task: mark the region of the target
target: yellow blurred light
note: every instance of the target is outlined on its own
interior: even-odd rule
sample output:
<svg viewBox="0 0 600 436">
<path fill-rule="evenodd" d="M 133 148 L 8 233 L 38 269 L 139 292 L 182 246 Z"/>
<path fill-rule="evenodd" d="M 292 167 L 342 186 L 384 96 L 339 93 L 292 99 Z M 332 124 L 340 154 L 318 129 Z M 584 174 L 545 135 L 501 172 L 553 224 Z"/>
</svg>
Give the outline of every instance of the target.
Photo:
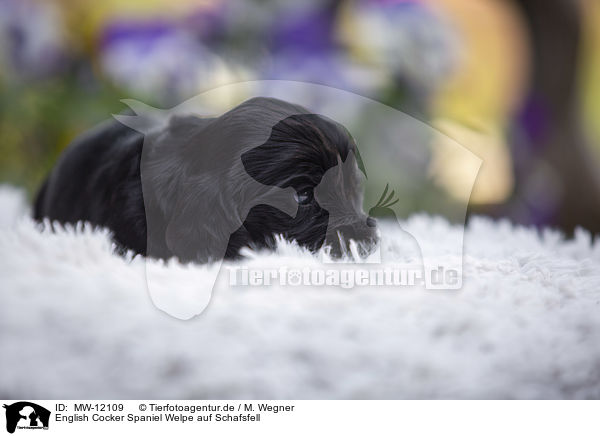
<svg viewBox="0 0 600 436">
<path fill-rule="evenodd" d="M 435 127 L 473 152 L 483 160 L 470 200 L 474 204 L 491 204 L 503 202 L 510 196 L 514 183 L 510 152 L 503 133 L 505 127 L 518 109 L 526 91 L 529 71 L 529 45 L 523 21 L 517 10 L 508 2 L 493 0 L 431 0 L 427 3 L 438 9 L 458 32 L 459 44 L 459 55 L 454 73 L 441 85 L 432 102 Z M 452 196 L 462 199 L 465 191 L 466 175 L 472 170 L 473 162 L 465 158 L 440 135 L 434 146 L 434 156 L 431 168 L 435 178 Z"/>
<path fill-rule="evenodd" d="M 499 129 L 489 126 L 484 129 L 476 130 L 447 119 L 438 119 L 433 122 L 433 127 L 444 134 L 435 136 L 432 146 L 433 155 L 429 170 L 436 182 L 452 196 L 460 201 L 469 201 L 474 204 L 489 204 L 502 202 L 509 196 L 513 188 L 513 181 L 510 156 L 502 134 Z M 454 140 L 483 160 L 474 186 L 469 199 L 464 197 L 471 192 L 471 181 L 470 176 L 479 167 L 479 161 L 456 147 Z"/>
<path fill-rule="evenodd" d="M 583 32 L 580 70 L 579 71 L 579 81 L 581 99 L 583 103 L 584 119 L 586 128 L 593 142 L 593 150 L 600 155 L 600 44 L 600 2 L 597 0 L 585 0 L 582 2 L 583 10 Z"/>
<path fill-rule="evenodd" d="M 503 124 L 522 98 L 527 81 L 528 67 L 528 42 L 520 15 L 509 3 L 495 0 L 436 0 L 428 2 L 439 10 L 459 34 L 459 57 L 455 71 L 441 87 L 433 102 L 435 114 L 469 123 Z"/>
</svg>

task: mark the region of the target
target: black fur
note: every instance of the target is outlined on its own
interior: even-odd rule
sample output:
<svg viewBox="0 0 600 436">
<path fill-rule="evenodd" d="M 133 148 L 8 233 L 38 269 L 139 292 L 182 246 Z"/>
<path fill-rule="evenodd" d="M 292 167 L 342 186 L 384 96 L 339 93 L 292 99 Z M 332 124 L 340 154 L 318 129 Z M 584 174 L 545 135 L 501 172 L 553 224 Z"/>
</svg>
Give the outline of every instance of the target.
<svg viewBox="0 0 600 436">
<path fill-rule="evenodd" d="M 110 229 L 119 248 L 158 258 L 177 257 L 181 260 L 203 262 L 220 258 L 235 258 L 242 247 L 272 247 L 277 233 L 313 250 L 322 246 L 332 229 L 337 229 L 347 237 L 371 243 L 375 238 L 374 222 L 362 212 L 362 200 L 357 164 L 339 175 L 328 189 L 332 195 L 326 195 L 320 182 L 327 171 L 347 161 L 350 154 L 358 156 L 353 140 L 342 126 L 321 116 L 309 113 L 306 109 L 275 99 L 253 98 L 217 118 L 203 119 L 192 116 L 173 116 L 165 128 L 142 134 L 116 121 L 109 121 L 78 138 L 64 153 L 39 192 L 34 205 L 34 218 L 41 221 L 46 218 L 62 224 L 84 221 Z M 291 217 L 262 199 L 268 197 L 270 187 L 289 188 L 303 194 L 319 188 L 318 192 L 297 196 L 303 205 L 294 203 L 297 216 Z M 336 209 L 335 219 L 330 219 L 330 211 Z M 326 241 L 335 247 L 338 241 Z"/>
</svg>

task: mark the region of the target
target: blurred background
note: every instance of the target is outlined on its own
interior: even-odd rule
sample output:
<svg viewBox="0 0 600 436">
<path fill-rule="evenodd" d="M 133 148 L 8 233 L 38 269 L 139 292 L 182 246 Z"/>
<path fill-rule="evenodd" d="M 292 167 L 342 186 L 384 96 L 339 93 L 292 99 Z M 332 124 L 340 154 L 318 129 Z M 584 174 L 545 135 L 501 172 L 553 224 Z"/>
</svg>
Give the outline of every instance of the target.
<svg viewBox="0 0 600 436">
<path fill-rule="evenodd" d="M 132 98 L 166 109 L 216 86 L 250 80 L 281 79 L 318 83 L 350 91 L 387 104 L 429 124 L 474 152 L 484 160 L 469 203 L 469 213 L 506 217 L 527 225 L 559 227 L 569 234 L 577 225 L 600 233 L 600 0 L 313 0 L 298 2 L 278 0 L 105 0 L 99 3 L 80 0 L 0 0 L 0 182 L 24 186 L 32 197 L 60 153 L 76 135 L 126 108 L 120 99 Z M 439 189 L 447 197 L 449 216 L 454 196 L 459 203 L 465 181 L 461 177 L 472 163 L 457 154 L 438 159 L 430 155 Z M 404 213 L 420 212 L 421 206 L 409 203 Z M 378 193 L 368 193 L 367 202 L 376 203 Z"/>
</svg>

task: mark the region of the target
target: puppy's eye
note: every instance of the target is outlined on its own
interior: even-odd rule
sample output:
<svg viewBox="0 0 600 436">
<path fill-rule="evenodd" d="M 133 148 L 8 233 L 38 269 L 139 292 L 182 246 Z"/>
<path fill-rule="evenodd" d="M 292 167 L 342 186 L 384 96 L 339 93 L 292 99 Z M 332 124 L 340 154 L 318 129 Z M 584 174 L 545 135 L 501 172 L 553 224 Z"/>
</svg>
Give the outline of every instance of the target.
<svg viewBox="0 0 600 436">
<path fill-rule="evenodd" d="M 298 204 L 303 205 L 309 204 L 313 199 L 313 190 L 311 189 L 304 189 L 306 190 L 299 191 L 295 193 L 294 197 Z"/>
</svg>

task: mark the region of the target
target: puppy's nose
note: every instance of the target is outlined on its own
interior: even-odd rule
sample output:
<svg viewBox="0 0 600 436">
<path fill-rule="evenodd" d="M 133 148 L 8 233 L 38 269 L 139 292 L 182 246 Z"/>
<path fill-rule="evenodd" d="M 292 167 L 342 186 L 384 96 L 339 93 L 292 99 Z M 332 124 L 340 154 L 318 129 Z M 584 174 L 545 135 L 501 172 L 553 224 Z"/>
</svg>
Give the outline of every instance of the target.
<svg viewBox="0 0 600 436">
<path fill-rule="evenodd" d="M 331 234 L 326 241 L 331 247 L 331 254 L 335 257 L 340 257 L 342 254 L 350 252 L 350 240 L 353 240 L 359 244 L 359 254 L 364 257 L 370 254 L 377 244 L 376 220 L 369 217 L 367 218 L 363 217 L 352 223 L 337 226 L 332 229 Z"/>
</svg>

